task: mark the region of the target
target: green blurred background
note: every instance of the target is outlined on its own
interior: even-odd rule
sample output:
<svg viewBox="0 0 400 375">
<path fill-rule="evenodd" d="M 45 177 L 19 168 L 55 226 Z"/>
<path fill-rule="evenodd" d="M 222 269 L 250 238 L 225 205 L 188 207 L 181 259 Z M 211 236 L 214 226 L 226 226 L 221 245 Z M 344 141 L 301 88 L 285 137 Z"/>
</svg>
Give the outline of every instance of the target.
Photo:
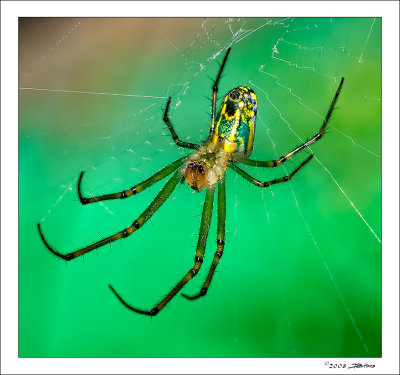
<svg viewBox="0 0 400 375">
<path fill-rule="evenodd" d="M 20 357 L 379 357 L 381 351 L 381 20 L 372 18 L 190 19 L 20 18 L 19 31 L 19 353 Z M 50 244 L 65 253 L 128 226 L 154 198 L 164 181 L 130 199 L 82 207 L 77 199 L 76 186 L 79 173 L 86 170 L 82 186 L 86 194 L 108 193 L 128 188 L 188 152 L 177 148 L 166 132 L 161 116 L 168 96 L 172 96 L 170 118 L 181 138 L 200 143 L 207 135 L 210 118 L 211 88 L 227 46 L 233 45 L 220 85 L 220 98 L 236 85 L 250 85 L 258 95 L 259 107 L 253 159 L 268 159 L 279 157 L 318 131 L 342 76 L 346 79 L 326 136 L 311 148 L 317 157 L 290 182 L 262 190 L 227 172 L 227 246 L 211 288 L 204 299 L 192 302 L 178 296 L 154 319 L 127 310 L 106 287 L 110 282 L 130 304 L 151 309 L 192 266 L 204 193 L 196 194 L 186 185 L 179 186 L 169 202 L 135 235 L 66 264 L 51 254 L 40 240 L 35 223 L 40 222 Z M 184 290 L 194 294 L 201 286 L 216 247 L 216 214 L 212 221 L 205 262 L 199 275 Z M 282 175 L 303 161 L 310 151 L 304 151 L 280 168 L 265 170 L 243 167 L 263 181 Z"/>
</svg>

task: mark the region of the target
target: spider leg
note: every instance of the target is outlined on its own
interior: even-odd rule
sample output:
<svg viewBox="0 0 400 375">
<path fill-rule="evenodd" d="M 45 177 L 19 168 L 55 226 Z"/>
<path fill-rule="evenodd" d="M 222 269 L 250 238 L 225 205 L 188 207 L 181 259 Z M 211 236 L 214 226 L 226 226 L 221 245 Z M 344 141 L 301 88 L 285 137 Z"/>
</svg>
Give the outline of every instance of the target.
<svg viewBox="0 0 400 375">
<path fill-rule="evenodd" d="M 244 164 L 259 167 L 276 167 L 281 165 L 295 154 L 322 138 L 324 134 L 327 125 L 329 121 L 334 108 L 342 88 L 344 80 L 343 76 L 339 85 L 327 114 L 321 127 L 318 133 L 317 133 L 311 138 L 306 142 L 287 153 L 276 160 L 264 161 L 259 161 L 248 159 L 244 157 L 235 157 L 234 161 Z"/>
<path fill-rule="evenodd" d="M 231 48 L 229 46 L 226 53 L 220 68 L 216 79 L 213 86 L 212 93 L 212 113 L 211 124 L 209 133 L 209 137 L 212 137 L 214 130 L 215 125 L 216 109 L 217 100 L 218 92 L 218 86 L 221 75 L 227 60 L 227 58 L 230 52 Z"/>
<path fill-rule="evenodd" d="M 188 142 L 181 141 L 174 129 L 168 117 L 168 114 L 171 101 L 171 97 L 167 98 L 167 103 L 163 118 L 163 120 L 166 124 L 171 133 L 173 139 L 177 146 L 185 148 L 193 149 L 197 149 L 200 145 Z"/>
<path fill-rule="evenodd" d="M 218 213 L 217 236 L 217 251 L 215 252 L 213 260 L 208 274 L 205 282 L 199 293 L 193 296 L 189 296 L 183 293 L 182 296 L 190 300 L 193 300 L 206 295 L 210 284 L 219 261 L 223 254 L 225 242 L 225 231 L 226 209 L 226 198 L 225 181 L 224 177 L 218 181 Z"/>
<path fill-rule="evenodd" d="M 144 310 L 138 309 L 127 303 L 116 291 L 110 284 L 109 286 L 112 291 L 117 297 L 126 307 L 135 312 L 146 315 L 155 316 L 186 284 L 188 282 L 197 274 L 200 269 L 203 262 L 207 238 L 209 230 L 212 214 L 215 185 L 207 187 L 206 196 L 204 203 L 198 240 L 194 261 L 194 265 L 178 283 L 168 294 L 163 300 L 150 310 Z"/>
<path fill-rule="evenodd" d="M 39 223 L 37 224 L 39 233 L 42 240 L 48 249 L 55 255 L 67 261 L 76 258 L 93 250 L 120 239 L 128 237 L 143 225 L 160 207 L 171 194 L 182 177 L 180 170 L 178 170 L 169 180 L 160 191 L 156 197 L 141 215 L 128 227 L 115 234 L 105 238 L 88 246 L 67 254 L 62 254 L 49 245 L 43 234 Z"/>
<path fill-rule="evenodd" d="M 264 182 L 259 181 L 261 180 L 256 179 L 240 168 L 237 165 L 233 164 L 229 164 L 229 168 L 230 168 L 250 182 L 255 185 L 259 187 L 267 187 L 271 185 L 279 183 L 288 181 L 307 163 L 313 158 L 313 154 L 311 154 L 308 158 L 301 163 L 297 168 L 292 171 L 289 175 L 279 178 Z"/>
<path fill-rule="evenodd" d="M 186 156 L 179 159 L 158 171 L 152 176 L 127 190 L 115 193 L 92 197 L 83 197 L 81 190 L 81 184 L 84 172 L 82 171 L 79 177 L 77 190 L 80 202 L 84 205 L 97 202 L 99 201 L 115 199 L 123 199 L 139 193 L 144 190 L 161 180 L 173 172 L 182 165 L 186 157 Z"/>
</svg>

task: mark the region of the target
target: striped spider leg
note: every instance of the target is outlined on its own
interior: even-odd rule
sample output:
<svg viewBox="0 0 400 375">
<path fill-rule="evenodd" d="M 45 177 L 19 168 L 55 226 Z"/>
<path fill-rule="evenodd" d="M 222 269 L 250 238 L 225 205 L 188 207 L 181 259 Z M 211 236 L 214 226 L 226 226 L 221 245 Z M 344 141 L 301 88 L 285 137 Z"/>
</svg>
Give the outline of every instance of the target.
<svg viewBox="0 0 400 375">
<path fill-rule="evenodd" d="M 287 160 L 300 151 L 309 146 L 315 142 L 321 139 L 324 134 L 327 125 L 329 121 L 342 88 L 344 81 L 344 77 L 342 77 L 329 109 L 327 114 L 321 127 L 318 133 L 317 133 L 307 141 L 302 144 L 291 151 L 280 157 L 279 159 L 266 161 L 259 161 L 246 158 L 248 157 L 238 156 L 234 157 L 234 161 L 239 163 L 257 167 L 276 167 L 281 165 Z"/>
<path fill-rule="evenodd" d="M 42 240 L 48 249 L 55 255 L 67 261 L 71 260 L 87 253 L 95 249 L 120 239 L 128 237 L 143 225 L 160 207 L 171 194 L 179 182 L 182 178 L 180 170 L 175 171 L 181 166 L 186 158 L 183 157 L 158 172 L 148 179 L 134 186 L 130 189 L 118 193 L 110 194 L 103 196 L 87 198 L 82 196 L 80 189 L 80 185 L 82 177 L 81 172 L 78 185 L 78 194 L 82 204 L 88 204 L 107 199 L 122 199 L 140 192 L 157 182 L 161 179 L 176 171 L 160 191 L 156 197 L 139 217 L 128 227 L 112 235 L 90 245 L 72 252 L 65 254 L 60 253 L 50 245 L 45 238 L 41 229 L 40 223 L 37 224 L 39 233 Z"/>
<path fill-rule="evenodd" d="M 305 160 L 296 168 L 288 175 L 268 181 L 263 182 L 253 177 L 235 164 L 231 163 L 228 167 L 244 178 L 251 183 L 257 186 L 258 187 L 268 187 L 274 184 L 285 182 L 289 181 L 292 177 L 312 159 L 314 155 L 312 154 Z"/>
<path fill-rule="evenodd" d="M 203 262 L 206 244 L 207 239 L 212 215 L 214 195 L 215 186 L 213 185 L 207 187 L 205 200 L 204 202 L 201 221 L 200 228 L 194 261 L 194 265 L 186 274 L 169 293 L 166 297 L 153 308 L 150 310 L 142 310 L 134 307 L 126 302 L 116 291 L 110 284 L 110 288 L 121 302 L 128 308 L 133 311 L 141 314 L 153 316 L 157 315 L 160 310 L 197 274 L 201 267 Z"/>
<path fill-rule="evenodd" d="M 218 221 L 217 226 L 217 251 L 215 252 L 213 260 L 206 279 L 199 293 L 193 296 L 183 294 L 181 295 L 188 299 L 193 300 L 206 295 L 218 263 L 221 258 L 223 254 L 225 242 L 225 232 L 226 210 L 226 198 L 225 181 L 225 177 L 221 177 L 218 182 L 218 206 L 217 217 Z"/>
</svg>

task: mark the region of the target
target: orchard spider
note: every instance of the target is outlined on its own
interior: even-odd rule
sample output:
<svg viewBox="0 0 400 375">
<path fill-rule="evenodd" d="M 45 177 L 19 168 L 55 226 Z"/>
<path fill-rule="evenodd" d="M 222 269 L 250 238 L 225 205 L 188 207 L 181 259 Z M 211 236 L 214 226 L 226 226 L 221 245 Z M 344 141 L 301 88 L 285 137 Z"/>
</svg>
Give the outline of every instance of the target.
<svg viewBox="0 0 400 375">
<path fill-rule="evenodd" d="M 194 265 L 160 303 L 150 310 L 142 310 L 129 305 L 110 284 L 110 289 L 125 306 L 138 313 L 153 316 L 157 315 L 165 306 L 198 272 L 202 266 L 212 213 L 215 188 L 218 184 L 217 235 L 217 248 L 205 282 L 199 293 L 193 296 L 183 295 L 192 301 L 206 294 L 219 261 L 223 253 L 225 241 L 226 200 L 225 187 L 225 175 L 227 167 L 258 187 L 265 187 L 290 180 L 302 167 L 312 159 L 312 154 L 288 175 L 283 177 L 264 182 L 259 181 L 240 168 L 237 163 L 258 167 L 276 167 L 281 165 L 292 156 L 320 139 L 323 135 L 343 85 L 344 78 L 342 78 L 321 128 L 312 138 L 276 160 L 260 161 L 248 159 L 253 149 L 257 109 L 257 96 L 250 87 L 242 86 L 234 88 L 225 96 L 216 114 L 218 84 L 231 49 L 228 47 L 212 90 L 212 101 L 211 124 L 207 140 L 202 145 L 181 141 L 167 116 L 172 98 L 168 98 L 163 118 L 177 146 L 195 150 L 158 171 L 152 176 L 129 189 L 120 192 L 92 197 L 84 197 L 81 192 L 82 172 L 79 177 L 77 190 L 80 201 L 83 205 L 110 199 L 123 199 L 137 194 L 173 173 L 156 197 L 138 218 L 129 226 L 119 232 L 90 245 L 64 255 L 49 245 L 43 234 L 39 223 L 37 224 L 40 236 L 47 248 L 55 255 L 67 261 L 76 258 L 104 245 L 129 236 L 145 224 L 173 192 L 179 182 L 187 181 L 191 188 L 198 192 L 206 188 L 206 194 L 202 214 L 197 246 L 194 259 Z"/>
</svg>

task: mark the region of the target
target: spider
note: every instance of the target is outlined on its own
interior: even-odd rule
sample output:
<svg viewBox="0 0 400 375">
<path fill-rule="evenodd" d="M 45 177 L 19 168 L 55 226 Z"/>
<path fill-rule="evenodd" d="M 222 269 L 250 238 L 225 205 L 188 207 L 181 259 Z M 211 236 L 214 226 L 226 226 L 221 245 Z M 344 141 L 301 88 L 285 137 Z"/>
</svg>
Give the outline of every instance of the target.
<svg viewBox="0 0 400 375">
<path fill-rule="evenodd" d="M 195 151 L 177 160 L 163 168 L 150 177 L 127 190 L 98 196 L 84 197 L 81 191 L 81 185 L 84 172 L 80 173 L 77 188 L 79 199 L 82 205 L 113 199 L 124 199 L 139 193 L 171 174 L 172 176 L 145 210 L 130 226 L 112 235 L 90 245 L 66 254 L 62 254 L 49 245 L 43 234 L 39 222 L 37 225 L 40 236 L 46 247 L 55 255 L 67 261 L 71 260 L 112 242 L 128 237 L 144 225 L 169 197 L 179 183 L 187 181 L 191 188 L 198 192 L 206 190 L 197 245 L 193 265 L 167 296 L 151 309 L 143 310 L 128 304 L 117 292 L 112 285 L 108 287 L 125 306 L 136 313 L 152 316 L 156 316 L 188 282 L 198 274 L 203 262 L 212 213 L 215 189 L 218 190 L 217 207 L 217 247 L 206 279 L 200 291 L 194 296 L 181 294 L 188 299 L 193 300 L 206 295 L 218 264 L 224 252 L 226 208 L 225 175 L 228 168 L 256 186 L 261 188 L 288 181 L 313 158 L 313 153 L 288 175 L 264 182 L 253 177 L 238 166 L 238 163 L 256 167 L 278 167 L 294 155 L 322 138 L 343 85 L 344 77 L 340 82 L 327 114 L 319 131 L 304 143 L 275 160 L 261 161 L 249 159 L 253 149 L 257 111 L 257 96 L 249 86 L 240 86 L 232 89 L 224 98 L 216 114 L 218 85 L 231 48 L 228 47 L 212 89 L 211 123 L 208 136 L 203 145 L 182 141 L 178 136 L 168 117 L 172 97 L 168 98 L 163 118 L 177 146 Z"/>
</svg>

